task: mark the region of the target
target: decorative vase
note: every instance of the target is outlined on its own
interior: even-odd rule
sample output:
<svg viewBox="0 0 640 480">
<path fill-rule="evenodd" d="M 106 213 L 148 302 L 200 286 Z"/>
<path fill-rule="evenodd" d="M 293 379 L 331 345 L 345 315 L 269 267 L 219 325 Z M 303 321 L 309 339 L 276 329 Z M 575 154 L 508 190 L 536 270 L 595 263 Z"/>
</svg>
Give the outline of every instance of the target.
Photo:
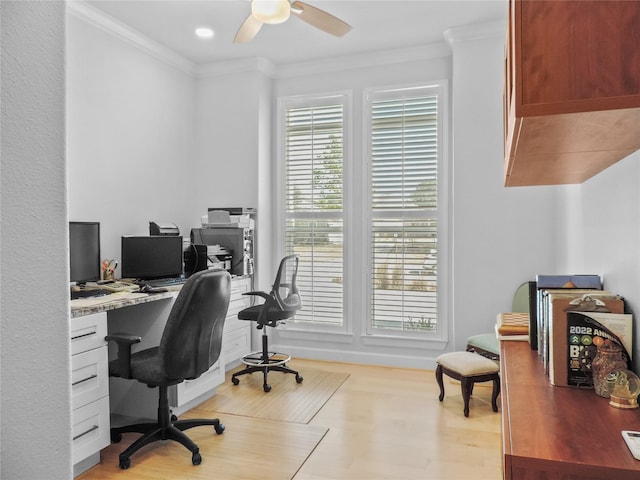
<svg viewBox="0 0 640 480">
<path fill-rule="evenodd" d="M 607 385 L 606 378 L 608 374 L 614 370 L 623 370 L 627 369 L 627 361 L 622 352 L 622 348 L 617 344 L 606 340 L 598 349 L 591 366 L 594 388 L 597 395 L 607 398 L 610 398 L 610 391 Z"/>
</svg>

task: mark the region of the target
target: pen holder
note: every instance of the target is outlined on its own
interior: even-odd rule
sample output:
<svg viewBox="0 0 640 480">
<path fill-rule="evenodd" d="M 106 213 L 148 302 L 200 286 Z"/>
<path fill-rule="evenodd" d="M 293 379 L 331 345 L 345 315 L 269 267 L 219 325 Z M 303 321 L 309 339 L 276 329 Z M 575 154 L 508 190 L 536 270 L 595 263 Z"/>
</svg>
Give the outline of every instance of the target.
<svg viewBox="0 0 640 480">
<path fill-rule="evenodd" d="M 102 272 L 102 280 L 105 281 L 113 281 L 115 280 L 114 275 L 114 271 L 112 270 L 105 270 L 103 271 Z"/>
</svg>

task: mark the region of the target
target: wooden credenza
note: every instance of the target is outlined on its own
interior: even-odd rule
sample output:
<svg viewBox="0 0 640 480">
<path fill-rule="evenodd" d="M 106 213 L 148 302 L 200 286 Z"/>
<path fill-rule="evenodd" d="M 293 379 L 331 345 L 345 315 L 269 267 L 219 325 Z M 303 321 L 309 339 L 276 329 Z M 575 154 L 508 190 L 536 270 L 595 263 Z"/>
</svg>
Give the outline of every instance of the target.
<svg viewBox="0 0 640 480">
<path fill-rule="evenodd" d="M 552 386 L 544 372 L 543 365 L 536 352 L 531 350 L 527 342 L 501 341 L 501 365 L 503 452 L 504 480 L 640 480 L 640 461 L 634 459 L 621 436 L 621 430 L 640 430 L 640 409 L 628 410 L 617 409 L 609 406 L 608 399 L 597 396 L 594 391 Z"/>
</svg>

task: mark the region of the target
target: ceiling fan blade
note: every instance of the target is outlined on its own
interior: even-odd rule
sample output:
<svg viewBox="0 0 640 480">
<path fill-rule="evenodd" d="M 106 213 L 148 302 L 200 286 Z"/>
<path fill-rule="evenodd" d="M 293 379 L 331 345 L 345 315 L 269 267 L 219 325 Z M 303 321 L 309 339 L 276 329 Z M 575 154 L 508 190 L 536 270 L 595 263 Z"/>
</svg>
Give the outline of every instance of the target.
<svg viewBox="0 0 640 480">
<path fill-rule="evenodd" d="M 256 19 L 250 14 L 240 27 L 234 39 L 234 43 L 246 43 L 251 41 L 255 37 L 262 27 L 263 23 Z"/>
<path fill-rule="evenodd" d="M 301 19 L 315 27 L 335 36 L 341 37 L 347 33 L 353 28 L 350 25 L 336 17 L 320 9 L 299 1 L 294 1 L 291 6 L 291 13 L 296 15 Z"/>
</svg>

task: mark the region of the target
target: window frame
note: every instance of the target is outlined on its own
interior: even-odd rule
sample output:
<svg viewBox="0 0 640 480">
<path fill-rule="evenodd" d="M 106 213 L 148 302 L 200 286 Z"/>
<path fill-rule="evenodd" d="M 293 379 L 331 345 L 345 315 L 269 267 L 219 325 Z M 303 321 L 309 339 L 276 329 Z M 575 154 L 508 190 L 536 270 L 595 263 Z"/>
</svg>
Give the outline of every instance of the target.
<svg viewBox="0 0 640 480">
<path fill-rule="evenodd" d="M 449 253 L 449 237 L 448 207 L 450 195 L 448 163 L 448 154 L 450 141 L 448 133 L 450 99 L 448 92 L 448 80 L 412 84 L 372 87 L 363 90 L 362 99 L 362 117 L 363 121 L 362 144 L 362 177 L 368 180 L 362 186 L 362 208 L 367 220 L 362 224 L 364 243 L 361 262 L 364 267 L 359 281 L 364 285 L 363 300 L 363 312 L 361 329 L 364 344 L 383 345 L 394 339 L 412 342 L 412 340 L 446 342 L 448 338 L 449 326 L 449 317 L 448 313 L 450 285 L 449 281 L 451 268 Z M 410 90 L 424 91 L 426 95 L 434 93 L 438 95 L 438 107 L 437 130 L 438 142 L 437 163 L 438 175 L 437 194 L 438 202 L 434 217 L 438 221 L 437 236 L 437 266 L 438 270 L 437 283 L 437 330 L 433 332 L 404 330 L 388 330 L 372 327 L 372 283 L 373 266 L 371 259 L 373 240 L 371 236 L 371 225 L 375 217 L 372 208 L 372 164 L 371 160 L 372 116 L 372 101 L 397 98 Z M 404 218 L 422 217 L 410 211 Z"/>
<path fill-rule="evenodd" d="M 301 348 L 314 348 L 313 345 L 335 345 L 334 352 L 339 352 L 348 345 L 375 348 L 378 353 L 365 354 L 366 350 L 359 351 L 361 355 L 381 355 L 386 348 L 441 350 L 449 343 L 452 266 L 449 252 L 451 238 L 448 214 L 452 191 L 450 184 L 450 121 L 451 99 L 449 93 L 449 79 L 439 79 L 417 83 L 357 88 L 355 98 L 353 90 L 346 90 L 278 96 L 276 103 L 275 121 L 276 139 L 274 146 L 274 185 L 273 198 L 275 226 L 275 251 L 280 257 L 284 255 L 285 241 L 285 199 L 284 195 L 285 175 L 285 108 L 308 106 L 322 99 L 327 102 L 343 97 L 344 112 L 343 153 L 343 208 L 344 229 L 343 268 L 344 278 L 342 326 L 301 325 L 290 322 L 273 331 L 278 339 L 303 342 Z M 368 151 L 370 122 L 366 97 L 371 91 L 400 90 L 420 86 L 439 87 L 441 94 L 439 118 L 440 143 L 438 165 L 438 326 L 438 333 L 428 334 L 419 332 L 389 333 L 367 332 L 367 326 L 371 312 L 369 284 L 371 273 L 370 256 L 371 242 L 368 232 L 371 219 L 369 204 L 369 187 L 359 178 L 369 178 Z"/>
<path fill-rule="evenodd" d="M 343 222 L 343 235 L 342 268 L 343 280 L 348 277 L 348 261 L 350 248 L 349 237 L 351 231 L 349 218 L 352 194 L 346 186 L 350 184 L 352 159 L 352 133 L 351 122 L 353 103 L 353 95 L 351 91 L 338 91 L 325 93 L 279 97 L 277 101 L 277 168 L 275 198 L 277 225 L 277 247 L 278 257 L 285 256 L 286 230 L 286 202 L 285 198 L 286 172 L 285 158 L 286 144 L 286 109 L 337 104 L 342 104 L 343 108 L 343 207 L 341 215 Z M 351 288 L 348 281 L 343 281 L 342 302 L 343 319 L 340 325 L 336 324 L 301 323 L 289 322 L 286 326 L 286 330 L 293 332 L 305 332 L 339 334 L 351 334 L 353 324 L 348 320 L 353 307 L 347 301 L 349 297 Z M 280 333 L 286 336 L 285 329 L 280 329 Z M 345 336 L 343 342 L 348 341 Z"/>
</svg>

